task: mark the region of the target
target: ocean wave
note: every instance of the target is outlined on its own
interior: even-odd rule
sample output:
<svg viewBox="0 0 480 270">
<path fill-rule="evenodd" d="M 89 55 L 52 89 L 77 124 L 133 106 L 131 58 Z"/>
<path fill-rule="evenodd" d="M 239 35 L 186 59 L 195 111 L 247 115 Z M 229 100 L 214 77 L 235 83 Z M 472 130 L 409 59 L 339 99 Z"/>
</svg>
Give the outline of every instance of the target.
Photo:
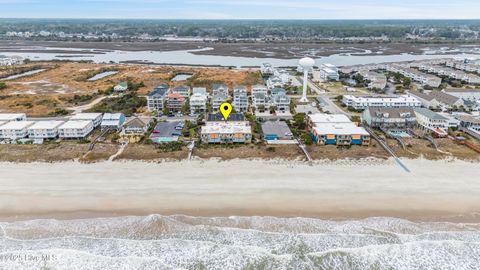
<svg viewBox="0 0 480 270">
<path fill-rule="evenodd" d="M 53 269 L 112 269 L 108 263 L 124 265 L 122 269 L 237 269 L 463 269 L 474 269 L 471 265 L 480 265 L 480 225 L 475 223 L 416 222 L 395 218 L 373 218 L 336 221 L 307 218 L 243 217 L 203 217 L 150 215 L 146 217 L 124 217 L 69 220 L 36 220 L 0 223 L 0 256 L 10 256 L 14 254 L 54 254 L 60 262 L 49 262 Z M 0 261 L 0 269 L 30 269 L 26 264 L 19 268 L 10 268 L 20 262 Z M 101 265 L 106 264 L 106 268 L 91 268 L 79 262 L 83 260 L 99 260 Z M 63 267 L 67 261 L 76 260 L 77 268 Z M 141 268 L 142 263 L 150 263 L 158 268 Z"/>
</svg>

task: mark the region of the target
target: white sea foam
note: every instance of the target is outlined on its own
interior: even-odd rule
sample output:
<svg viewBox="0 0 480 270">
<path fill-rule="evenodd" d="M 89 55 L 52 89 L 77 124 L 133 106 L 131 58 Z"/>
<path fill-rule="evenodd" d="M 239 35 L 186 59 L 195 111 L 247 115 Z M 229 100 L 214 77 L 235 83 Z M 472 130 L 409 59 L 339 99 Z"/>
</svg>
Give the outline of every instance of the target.
<svg viewBox="0 0 480 270">
<path fill-rule="evenodd" d="M 338 221 L 304 218 L 244 217 L 203 217 L 150 215 L 146 217 L 126 217 L 68 220 L 37 220 L 0 223 L 4 233 L 0 240 L 0 256 L 9 258 L 13 255 L 28 255 L 34 258 L 50 255 L 56 259 L 39 262 L 28 260 L 0 260 L 0 269 L 43 269 L 49 267 L 56 269 L 244 269 L 474 269 L 475 265 L 480 265 L 480 225 L 472 223 L 416 222 L 394 218 L 374 218 Z"/>
</svg>

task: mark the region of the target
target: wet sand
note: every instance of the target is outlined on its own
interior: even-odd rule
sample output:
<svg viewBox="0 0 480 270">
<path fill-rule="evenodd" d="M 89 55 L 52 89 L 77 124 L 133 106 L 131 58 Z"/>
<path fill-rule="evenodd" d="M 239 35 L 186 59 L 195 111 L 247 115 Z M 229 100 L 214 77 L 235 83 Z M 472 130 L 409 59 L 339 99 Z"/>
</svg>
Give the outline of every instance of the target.
<svg viewBox="0 0 480 270">
<path fill-rule="evenodd" d="M 319 162 L 313 166 L 289 161 L 259 161 L 237 160 L 221 162 L 213 160 L 154 163 L 138 162 L 106 162 L 91 164 L 82 164 L 74 162 L 60 163 L 32 163 L 26 164 L 0 163 L 0 220 L 10 220 L 41 218 L 79 218 L 133 215 L 145 215 L 156 213 L 164 215 L 181 214 L 200 216 L 230 216 L 234 215 L 251 216 L 282 216 L 332 218 L 358 218 L 376 216 L 400 217 L 416 220 L 443 220 L 477 222 L 480 217 L 480 164 L 461 161 L 432 161 L 418 159 L 405 161 L 412 173 L 405 172 L 392 161 L 371 160 L 355 161 Z"/>
</svg>

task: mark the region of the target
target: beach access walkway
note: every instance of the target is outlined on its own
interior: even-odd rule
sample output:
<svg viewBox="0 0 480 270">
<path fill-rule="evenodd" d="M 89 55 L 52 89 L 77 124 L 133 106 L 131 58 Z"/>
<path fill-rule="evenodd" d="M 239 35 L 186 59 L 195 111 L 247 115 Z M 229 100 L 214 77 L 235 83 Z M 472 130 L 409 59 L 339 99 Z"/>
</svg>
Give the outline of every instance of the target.
<svg viewBox="0 0 480 270">
<path fill-rule="evenodd" d="M 371 136 L 393 157 L 398 165 L 407 172 L 411 172 L 410 171 L 407 167 L 396 154 L 387 144 L 384 140 L 377 136 L 377 134 L 370 128 L 366 126 L 363 126 Z"/>
</svg>

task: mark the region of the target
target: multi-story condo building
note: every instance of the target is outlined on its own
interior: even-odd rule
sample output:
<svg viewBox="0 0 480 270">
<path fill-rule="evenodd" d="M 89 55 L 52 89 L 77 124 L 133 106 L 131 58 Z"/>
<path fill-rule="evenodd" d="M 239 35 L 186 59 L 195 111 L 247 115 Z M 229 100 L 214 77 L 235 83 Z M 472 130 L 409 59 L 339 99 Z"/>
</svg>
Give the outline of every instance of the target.
<svg viewBox="0 0 480 270">
<path fill-rule="evenodd" d="M 85 138 L 93 131 L 94 127 L 93 122 L 88 120 L 77 120 L 75 121 L 69 121 L 65 123 L 58 127 L 59 136 L 60 138 L 69 139 L 81 139 Z"/>
<path fill-rule="evenodd" d="M 190 98 L 190 112 L 193 116 L 193 114 L 204 113 L 207 111 L 207 99 L 206 88 L 204 93 L 200 91 L 196 92 L 194 91 L 193 95 Z"/>
<path fill-rule="evenodd" d="M 102 113 L 79 113 L 74 115 L 69 119 L 72 120 L 76 121 L 85 120 L 92 121 L 95 129 L 98 125 L 99 127 L 102 121 L 103 115 Z"/>
<path fill-rule="evenodd" d="M 388 129 L 392 128 L 399 129 L 409 128 L 415 126 L 416 122 L 416 116 L 413 108 L 404 107 L 402 108 L 396 108 L 374 107 L 370 107 L 363 111 L 362 116 L 362 122 L 366 123 L 368 126 L 376 128 L 384 128 Z"/>
<path fill-rule="evenodd" d="M 359 127 L 344 115 L 342 114 L 313 114 L 307 116 L 307 123 L 308 129 L 312 137 L 313 141 L 320 145 L 370 145 L 370 135 L 363 127 Z"/>
<path fill-rule="evenodd" d="M 212 101 L 212 111 L 215 113 L 219 111 L 219 108 L 221 104 L 228 101 L 229 97 L 229 90 L 227 86 L 223 84 L 215 84 L 211 87 L 213 88 Z"/>
<path fill-rule="evenodd" d="M 247 143 L 251 142 L 252 136 L 252 130 L 249 122 L 244 120 L 243 114 L 232 114 L 227 121 L 223 121 L 223 117 L 220 115 L 209 115 L 206 123 L 201 129 L 201 139 L 202 143 L 216 144 L 225 143 Z"/>
<path fill-rule="evenodd" d="M 233 107 L 236 112 L 246 112 L 248 109 L 248 101 L 247 90 L 245 86 L 237 86 L 234 88 L 233 99 Z"/>
<path fill-rule="evenodd" d="M 266 86 L 262 85 L 256 85 L 252 86 L 252 95 L 254 94 L 261 93 L 265 95 L 268 95 L 268 88 Z"/>
<path fill-rule="evenodd" d="M 290 108 L 291 98 L 287 95 L 285 91 L 276 91 L 274 95 L 272 92 L 271 105 L 276 107 L 276 111 L 284 113 L 286 112 L 290 112 Z"/>
<path fill-rule="evenodd" d="M 445 111 L 454 109 L 458 109 L 465 106 L 464 100 L 455 96 L 440 91 L 420 92 L 412 90 L 408 93 L 421 101 L 423 106 L 427 108 L 431 108 L 433 109 Z"/>
<path fill-rule="evenodd" d="M 170 113 L 171 112 L 176 112 L 180 111 L 185 104 L 186 100 L 186 99 L 184 96 L 177 92 L 172 92 L 167 95 L 167 107 Z"/>
<path fill-rule="evenodd" d="M 321 80 L 326 81 L 338 81 L 339 79 L 339 75 L 338 68 L 335 66 L 331 64 L 322 64 L 319 68 L 319 75 Z"/>
<path fill-rule="evenodd" d="M 445 134 L 449 127 L 450 126 L 448 118 L 441 115 L 428 109 L 424 108 L 416 108 L 414 109 L 416 117 L 416 118 L 418 125 L 424 128 L 424 129 L 431 130 L 437 132 L 438 132 L 438 129 L 443 130 L 439 133 Z"/>
<path fill-rule="evenodd" d="M 448 88 L 443 90 L 444 93 L 460 98 L 466 101 L 477 102 L 475 101 L 480 101 L 480 90 L 476 89 L 455 88 L 454 88 Z"/>
<path fill-rule="evenodd" d="M 0 139 L 4 139 L 15 140 L 24 138 L 28 136 L 28 128 L 34 124 L 34 122 L 30 121 L 10 121 L 0 126 Z"/>
<path fill-rule="evenodd" d="M 344 95 L 342 101 L 344 105 L 352 107 L 357 110 L 363 110 L 369 107 L 390 107 L 394 108 L 403 107 L 421 107 L 422 103 L 418 99 L 414 97 L 409 95 L 393 96 L 388 97 L 374 96 L 360 96 Z"/>
<path fill-rule="evenodd" d="M 161 112 L 164 108 L 166 101 L 167 95 L 169 91 L 169 89 L 168 85 L 164 84 L 162 84 L 153 89 L 147 96 L 147 104 L 149 111 L 154 111 Z"/>
<path fill-rule="evenodd" d="M 28 132 L 29 138 L 38 139 L 54 139 L 58 137 L 58 127 L 62 125 L 65 122 L 61 121 L 39 121 L 34 124 L 28 128 Z"/>
</svg>

